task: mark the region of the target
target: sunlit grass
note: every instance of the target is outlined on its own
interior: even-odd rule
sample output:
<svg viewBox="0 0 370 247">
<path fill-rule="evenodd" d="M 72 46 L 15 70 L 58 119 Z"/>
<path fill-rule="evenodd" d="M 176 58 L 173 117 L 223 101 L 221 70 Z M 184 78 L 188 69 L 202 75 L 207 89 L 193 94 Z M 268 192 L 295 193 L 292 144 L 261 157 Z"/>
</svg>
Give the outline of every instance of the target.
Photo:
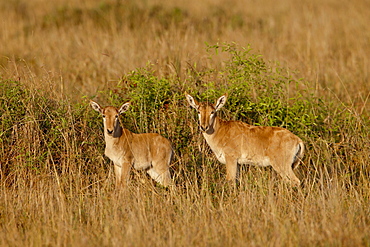
<svg viewBox="0 0 370 247">
<path fill-rule="evenodd" d="M 55 246 L 337 246 L 370 246 L 369 93 L 368 83 L 369 63 L 369 22 L 366 1 L 358 0 L 350 4 L 344 1 L 317 1 L 297 2 L 285 0 L 277 5 L 275 1 L 250 2 L 234 1 L 171 1 L 164 3 L 154 1 L 37 1 L 5 1 L 0 4 L 2 16 L 0 42 L 0 108 L 0 246 L 50 245 Z M 199 98 L 212 101 L 226 91 L 230 98 L 220 114 L 224 119 L 238 119 L 252 124 L 284 126 L 304 140 L 307 148 L 302 164 L 295 171 L 304 184 L 300 189 L 289 188 L 271 168 L 242 167 L 240 186 L 236 188 L 225 181 L 225 167 L 217 161 L 198 131 L 196 114 L 187 106 L 183 94 L 185 90 Z M 133 132 L 158 132 L 171 140 L 176 151 L 170 170 L 177 186 L 167 190 L 157 185 L 142 171 L 132 171 L 129 187 L 125 191 L 115 188 L 113 170 L 110 162 L 104 155 L 104 143 L 101 120 L 88 105 L 89 97 L 117 106 L 129 100 L 133 103 L 132 109 L 121 117 L 123 124 Z"/>
</svg>

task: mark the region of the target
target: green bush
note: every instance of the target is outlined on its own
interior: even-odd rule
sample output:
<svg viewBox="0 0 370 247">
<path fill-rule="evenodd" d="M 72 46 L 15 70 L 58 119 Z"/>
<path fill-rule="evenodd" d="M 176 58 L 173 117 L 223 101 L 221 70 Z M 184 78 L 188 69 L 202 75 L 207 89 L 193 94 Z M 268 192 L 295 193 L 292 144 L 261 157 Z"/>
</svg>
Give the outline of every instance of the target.
<svg viewBox="0 0 370 247">
<path fill-rule="evenodd" d="M 215 73 L 213 69 L 196 73 L 197 80 L 201 82 L 200 88 L 196 86 L 189 87 L 188 91 L 198 95 L 200 100 L 214 100 L 222 94 L 228 92 L 228 101 L 224 111 L 228 118 L 244 121 L 251 124 L 258 125 L 279 126 L 287 128 L 298 134 L 308 134 L 312 131 L 325 127 L 322 125 L 325 110 L 323 105 L 319 104 L 320 99 L 314 96 L 313 92 L 309 92 L 307 84 L 302 80 L 297 80 L 293 79 L 288 70 L 276 64 L 264 62 L 261 55 L 253 54 L 250 47 L 247 48 L 239 47 L 235 44 L 212 45 L 207 47 L 211 58 L 221 53 L 225 53 L 229 56 L 229 60 L 225 61 L 225 67 L 216 72 L 216 78 L 220 78 L 218 82 L 212 81 L 208 81 L 209 74 Z M 298 91 L 298 86 L 303 87 L 303 92 Z"/>
<path fill-rule="evenodd" d="M 228 102 L 219 114 L 224 119 L 240 120 L 250 124 L 286 127 L 305 141 L 307 149 L 302 174 L 315 174 L 320 167 L 329 171 L 349 174 L 354 183 L 358 183 L 360 178 L 369 171 L 361 166 L 354 167 L 348 172 L 347 163 L 353 163 L 353 155 L 362 160 L 367 154 L 358 150 L 369 141 L 366 136 L 369 130 L 368 122 L 348 110 L 338 110 L 338 106 L 318 98 L 311 92 L 307 82 L 293 79 L 288 70 L 275 64 L 265 62 L 260 55 L 253 54 L 251 48 L 241 48 L 234 44 L 207 46 L 211 58 L 223 53 L 229 56 L 224 67 L 217 70 L 210 68 L 197 69 L 195 65 L 188 69 L 188 75 L 185 82 L 181 82 L 175 77 L 158 77 L 150 64 L 145 68 L 140 68 L 124 76 L 112 89 L 100 92 L 101 104 L 107 103 L 118 107 L 127 101 L 131 102 L 131 108 L 121 119 L 125 127 L 136 133 L 157 132 L 171 140 L 176 154 L 172 169 L 179 175 L 180 181 L 191 172 L 201 181 L 208 175 L 210 184 L 218 183 L 220 173 L 213 170 L 223 169 L 208 148 L 198 130 L 197 117 L 195 111 L 188 106 L 184 96 L 185 90 L 200 100 L 214 102 L 221 94 L 228 93 Z M 101 166 L 109 165 L 107 158 L 103 159 L 104 142 L 101 117 L 92 110 L 86 100 L 76 103 L 51 100 L 38 91 L 28 89 L 18 82 L 4 80 L 0 82 L 1 156 L 3 173 L 8 174 L 18 167 L 27 167 L 38 172 L 57 172 L 61 174 L 71 172 L 75 166 L 85 175 L 101 174 Z M 329 161 L 334 158 L 342 161 L 341 165 L 332 166 Z M 341 144 L 347 136 L 352 136 L 346 145 Z M 212 168 L 204 166 L 205 162 L 213 164 Z M 210 173 L 204 173 L 204 169 L 211 169 Z"/>
<path fill-rule="evenodd" d="M 46 98 L 42 93 L 36 90 L 30 90 L 19 82 L 11 81 L 0 81 L 0 86 L 1 90 L 0 97 L 0 117 L 1 121 L 0 130 L 0 148 L 1 170 L 4 175 L 15 174 L 21 174 L 19 171 L 23 169 L 36 172 L 36 174 L 49 174 L 54 172 L 63 173 L 69 173 L 79 164 L 88 169 L 83 169 L 83 173 L 87 174 L 96 171 L 94 166 L 86 167 L 86 164 L 93 163 L 97 158 L 96 154 L 87 151 L 98 147 L 102 153 L 103 145 L 99 139 L 101 135 L 95 134 L 100 132 L 101 123 L 95 120 L 95 115 L 87 110 L 87 103 L 71 105 L 66 101 L 57 101 Z"/>
</svg>

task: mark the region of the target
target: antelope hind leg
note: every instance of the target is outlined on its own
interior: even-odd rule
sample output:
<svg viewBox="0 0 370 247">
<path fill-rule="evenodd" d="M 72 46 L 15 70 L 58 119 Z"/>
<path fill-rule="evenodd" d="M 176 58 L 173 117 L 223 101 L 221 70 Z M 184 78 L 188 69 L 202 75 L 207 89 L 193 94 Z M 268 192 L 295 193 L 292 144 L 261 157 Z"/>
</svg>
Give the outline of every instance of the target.
<svg viewBox="0 0 370 247">
<path fill-rule="evenodd" d="M 162 185 L 166 187 L 171 184 L 171 181 L 170 174 L 168 170 L 161 173 L 157 172 L 155 168 L 153 167 L 149 169 L 148 168 L 147 172 L 151 177 L 154 180 Z"/>
<path fill-rule="evenodd" d="M 272 165 L 273 169 L 281 176 L 283 180 L 291 184 L 292 186 L 297 187 L 300 185 L 300 181 L 296 176 L 293 171 L 290 165 L 286 168 L 285 169 L 275 165 Z"/>
</svg>

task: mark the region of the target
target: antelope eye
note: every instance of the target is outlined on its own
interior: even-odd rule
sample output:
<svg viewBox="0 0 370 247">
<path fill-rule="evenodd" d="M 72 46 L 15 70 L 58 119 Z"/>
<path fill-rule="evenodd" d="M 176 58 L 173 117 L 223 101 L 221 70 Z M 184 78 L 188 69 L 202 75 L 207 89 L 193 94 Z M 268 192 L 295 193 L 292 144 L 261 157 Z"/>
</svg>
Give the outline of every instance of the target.
<svg viewBox="0 0 370 247">
<path fill-rule="evenodd" d="M 211 114 L 212 115 L 216 112 L 214 111 L 212 111 Z"/>
<path fill-rule="evenodd" d="M 102 115 L 103 118 L 105 118 L 105 115 Z"/>
<path fill-rule="evenodd" d="M 118 119 L 118 115 L 116 115 L 115 118 Z"/>
</svg>

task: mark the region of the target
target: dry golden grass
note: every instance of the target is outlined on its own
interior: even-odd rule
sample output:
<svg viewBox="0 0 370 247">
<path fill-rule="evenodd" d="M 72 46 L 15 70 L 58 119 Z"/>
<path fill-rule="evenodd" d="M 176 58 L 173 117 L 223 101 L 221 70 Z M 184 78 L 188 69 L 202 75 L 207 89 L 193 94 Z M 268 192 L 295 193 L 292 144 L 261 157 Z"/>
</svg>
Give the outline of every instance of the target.
<svg viewBox="0 0 370 247">
<path fill-rule="evenodd" d="M 40 1 L 7 1 L 1 3 L 2 16 L 0 41 L 2 45 L 0 49 L 2 70 L 1 74 L 5 78 L 24 78 L 37 84 L 48 85 L 53 91 L 80 96 L 93 93 L 108 86 L 112 81 L 116 81 L 124 74 L 139 67 L 143 67 L 149 61 L 156 64 L 158 74 L 176 73 L 183 75 L 188 63 L 201 66 L 209 63 L 205 50 L 205 42 L 212 44 L 219 42 L 235 42 L 243 46 L 249 45 L 268 60 L 276 60 L 293 69 L 300 71 L 299 76 L 306 79 L 325 96 L 340 98 L 355 105 L 360 112 L 368 106 L 369 88 L 369 47 L 370 33 L 368 9 L 368 1 L 360 0 L 349 3 L 345 1 L 285 1 L 277 3 L 271 0 L 257 1 L 166 1 L 166 5 L 158 1 L 105 1 L 98 3 L 94 1 L 77 1 L 59 0 L 51 2 Z M 222 62 L 222 58 L 212 61 L 214 67 Z"/>
<path fill-rule="evenodd" d="M 109 162 L 103 155 L 103 140 L 100 125 L 75 118 L 74 109 L 67 107 L 61 129 L 53 129 L 56 139 L 50 140 L 40 127 L 35 107 L 44 105 L 33 98 L 21 99 L 20 103 L 28 106 L 25 124 L 13 126 L 9 146 L 1 138 L 0 201 L 0 246 L 241 246 L 370 246 L 370 184 L 369 173 L 370 156 L 369 129 L 361 119 L 369 118 L 370 5 L 367 0 L 283 1 L 224 1 L 133 1 L 21 0 L 0 2 L 0 78 L 16 80 L 32 89 L 38 89 L 58 108 L 61 99 L 67 98 L 72 102 L 79 102 L 84 95 L 96 95 L 98 91 L 116 87 L 118 81 L 129 72 L 152 62 L 158 76 L 178 77 L 182 82 L 187 79 L 189 66 L 221 68 L 226 58 L 221 55 L 209 61 L 205 43 L 235 42 L 243 46 L 249 45 L 267 60 L 273 60 L 300 72 L 293 77 L 303 77 L 315 91 L 316 96 L 335 102 L 330 106 L 339 113 L 345 111 L 359 118 L 357 122 L 347 122 L 343 118 L 342 143 L 335 142 L 336 136 L 330 138 L 303 136 L 308 146 L 303 165 L 296 171 L 306 186 L 298 190 L 293 189 L 281 182 L 271 169 L 244 167 L 240 187 L 235 190 L 224 182 L 225 168 L 216 161 L 210 152 L 201 156 L 199 150 L 207 150 L 197 130 L 196 122 L 189 110 L 185 123 L 192 133 L 187 153 L 177 152 L 172 170 L 177 186 L 168 190 L 158 187 L 142 172 L 134 172 L 127 191 L 116 190 L 113 185 L 114 177 Z M 45 124 L 53 125 L 53 114 L 45 109 Z M 176 123 L 178 115 L 161 117 L 168 122 Z M 79 115 L 92 120 L 87 109 Z M 175 136 L 175 129 L 170 127 L 168 135 Z"/>
</svg>

